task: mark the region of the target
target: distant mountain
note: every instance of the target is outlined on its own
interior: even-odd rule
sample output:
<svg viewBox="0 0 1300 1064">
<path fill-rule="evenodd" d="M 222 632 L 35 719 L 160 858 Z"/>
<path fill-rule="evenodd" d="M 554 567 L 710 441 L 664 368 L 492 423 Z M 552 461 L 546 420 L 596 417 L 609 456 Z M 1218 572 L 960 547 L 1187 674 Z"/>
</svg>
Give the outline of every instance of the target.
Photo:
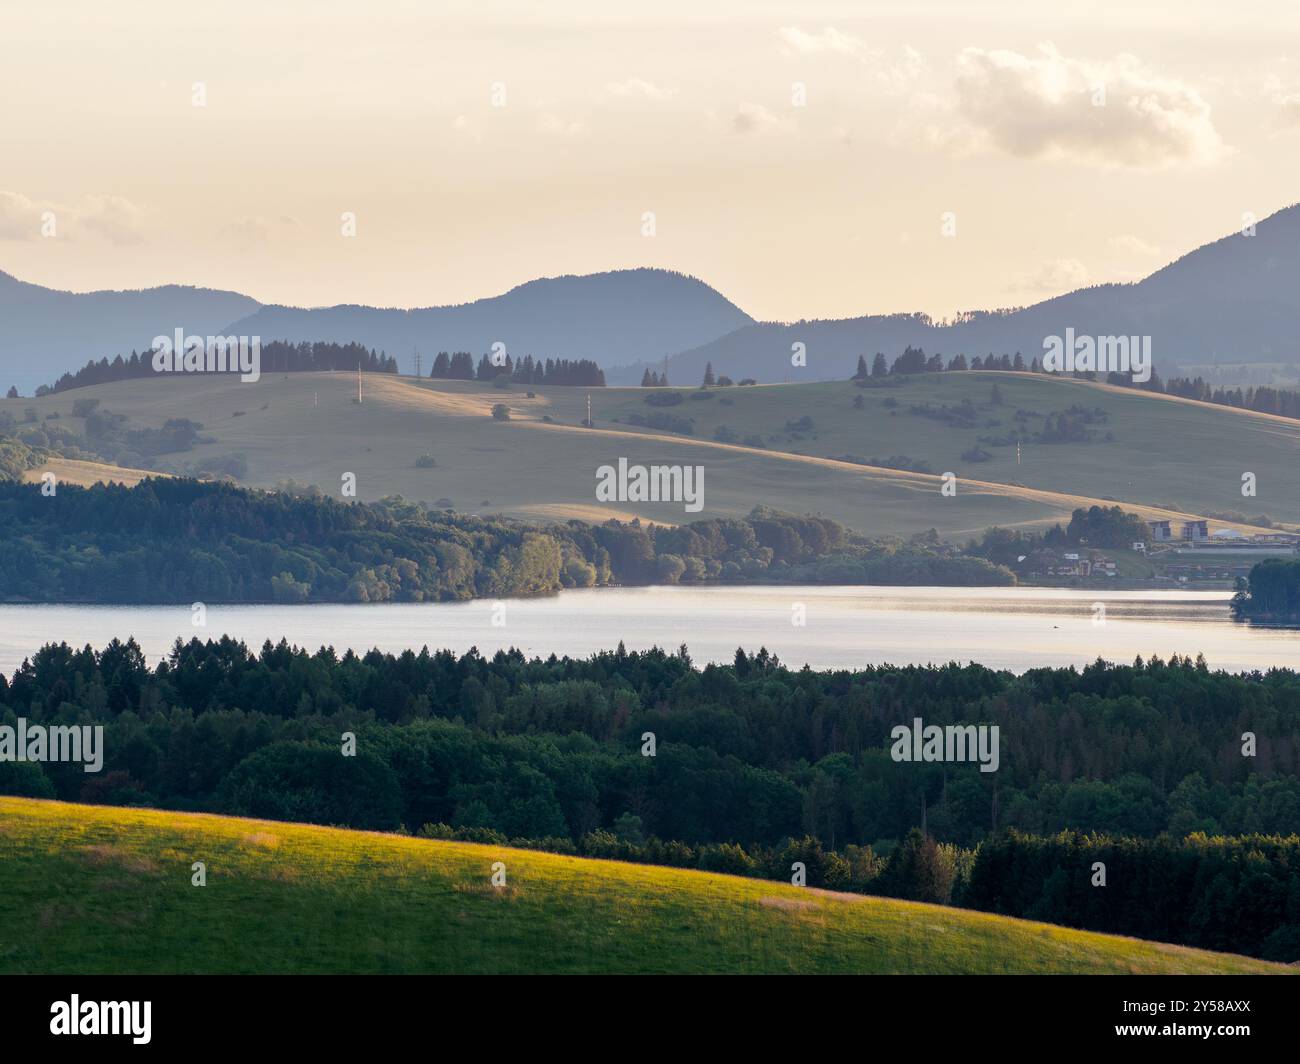
<svg viewBox="0 0 1300 1064">
<path fill-rule="evenodd" d="M 0 394 L 15 384 L 23 395 L 30 395 L 38 385 L 51 383 L 64 372 L 83 366 L 88 360 L 146 350 L 153 337 L 181 325 L 193 333 L 211 334 L 259 306 L 256 300 L 233 292 L 173 285 L 142 290 L 77 293 L 50 289 L 18 280 L 0 271 Z"/>
<path fill-rule="evenodd" d="M 426 371 L 438 351 L 466 350 L 477 356 L 490 351 L 493 343 L 503 342 L 512 356 L 591 358 L 604 367 L 658 359 L 753 324 L 753 319 L 705 283 L 677 272 L 646 268 L 580 276 L 566 276 L 530 281 L 501 295 L 460 305 L 403 310 L 351 305 L 306 309 L 268 305 L 235 293 L 175 286 L 138 291 L 76 294 L 45 289 L 0 273 L 0 394 L 14 383 L 24 395 L 91 360 L 145 350 L 154 336 L 182 327 L 190 334 L 260 335 L 264 340 L 359 342 L 397 357 L 402 372 L 410 372 L 412 350 L 422 352 Z"/>
<path fill-rule="evenodd" d="M 530 281 L 501 295 L 459 305 L 402 310 L 349 305 L 310 309 L 267 305 L 231 325 L 230 332 L 276 339 L 346 342 L 353 339 L 397 357 L 402 372 L 410 372 L 411 351 L 421 351 L 426 372 L 437 352 L 467 350 L 477 358 L 500 341 L 511 356 L 589 358 L 606 367 L 658 360 L 684 348 L 693 347 L 754 323 L 753 319 L 705 283 L 681 273 L 643 268 L 580 276 L 569 275 Z"/>
<path fill-rule="evenodd" d="M 891 361 L 909 344 L 950 357 L 1022 353 L 1027 363 L 1043 352 L 1043 338 L 1073 327 L 1078 335 L 1151 335 L 1155 371 L 1166 377 L 1170 368 L 1200 362 L 1249 361 L 1300 363 L 1300 206 L 1291 206 L 1260 222 L 1251 238 L 1237 233 L 1195 250 L 1138 283 L 1089 287 L 1023 309 L 977 313 L 955 324 L 937 324 L 923 315 L 897 315 L 750 325 L 700 347 L 684 350 L 669 361 L 669 379 L 676 385 L 697 385 L 708 362 L 717 374 L 764 381 L 837 379 L 851 375 L 860 354 L 870 363 L 878 350 Z M 633 365 L 608 375 L 610 384 L 639 382 L 645 365 Z M 791 368 L 791 344 L 806 345 L 807 368 Z"/>
</svg>

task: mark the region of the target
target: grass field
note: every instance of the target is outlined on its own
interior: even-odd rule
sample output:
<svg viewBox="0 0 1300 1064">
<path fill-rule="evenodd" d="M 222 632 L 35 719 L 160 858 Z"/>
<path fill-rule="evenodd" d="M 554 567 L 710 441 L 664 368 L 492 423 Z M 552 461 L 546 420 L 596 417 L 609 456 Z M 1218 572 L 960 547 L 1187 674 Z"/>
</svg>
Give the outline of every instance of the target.
<svg viewBox="0 0 1300 1064">
<path fill-rule="evenodd" d="M 1003 373 L 936 374 L 913 378 L 897 389 L 858 389 L 848 382 L 778 385 L 713 390 L 714 399 L 684 402 L 666 412 L 695 419 L 694 437 L 634 428 L 628 415 L 653 413 L 643 389 L 592 389 L 594 427 L 583 428 L 588 390 L 577 388 L 495 389 L 482 384 L 366 376 L 364 403 L 355 404 L 356 377 L 341 373 L 267 376 L 253 386 L 231 379 L 173 378 L 102 385 L 38 399 L 0 401 L 21 420 L 28 405 L 75 431 L 82 423 L 71 415 L 73 399 L 93 397 L 136 427 L 157 427 L 170 417 L 192 417 L 214 441 L 163 460 L 176 473 L 205 458 L 240 453 L 248 463 L 244 483 L 268 487 L 290 479 L 337 493 L 344 472 L 356 473 L 359 499 L 394 494 L 433 503 L 446 498 L 457 510 L 553 520 L 632 515 L 671 524 L 702 516 L 742 515 L 759 503 L 799 513 L 824 513 L 864 532 L 906 534 L 934 527 L 949 538 L 976 534 L 990 525 L 1040 526 L 1066 518 L 1074 507 L 1115 500 L 1148 517 L 1205 516 L 1209 512 L 1267 513 L 1278 521 L 1300 523 L 1295 467 L 1300 454 L 1300 423 L 1067 380 Z M 686 514 L 681 504 L 633 502 L 601 507 L 595 500 L 595 469 L 623 457 L 632 462 L 704 465 L 705 505 L 701 514 Z M 987 448 L 993 460 L 971 464 L 960 457 L 981 436 L 1009 433 L 1017 408 L 1050 414 L 1075 404 L 1105 408 L 1113 443 L 1026 446 L 1017 466 L 1014 447 Z M 843 454 L 878 459 L 900 454 L 959 477 L 957 497 L 942 497 L 938 477 L 827 460 Z M 954 404 L 968 397 L 992 426 L 964 430 L 906 412 L 911 403 Z M 720 425 L 744 438 L 762 435 L 764 448 L 714 442 Z M 1258 497 L 1241 498 L 1241 473 L 1257 474 Z M 784 427 L 806 415 L 815 427 L 798 439 Z M 510 407 L 511 421 L 494 421 L 489 413 L 496 402 Z M 424 453 L 436 458 L 432 469 L 416 466 Z M 995 381 L 1003 404 L 989 403 Z"/>
<path fill-rule="evenodd" d="M 772 882 L 491 847 L 224 817 L 88 806 L 0 797 L 0 973 L 412 972 L 949 973 L 1284 973 L 1289 969 L 1255 960 L 933 906 L 815 891 Z M 192 862 L 206 863 L 207 886 L 191 886 Z M 489 884 L 494 861 L 505 865 L 506 886 Z"/>
</svg>

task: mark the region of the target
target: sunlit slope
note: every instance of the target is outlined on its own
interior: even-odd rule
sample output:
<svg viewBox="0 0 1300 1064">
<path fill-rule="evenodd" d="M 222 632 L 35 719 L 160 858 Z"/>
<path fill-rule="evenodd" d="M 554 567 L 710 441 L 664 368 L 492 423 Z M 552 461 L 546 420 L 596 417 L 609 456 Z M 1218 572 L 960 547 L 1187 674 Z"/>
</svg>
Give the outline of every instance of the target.
<svg viewBox="0 0 1300 1064">
<path fill-rule="evenodd" d="M 57 409 L 63 426 L 79 427 L 71 412 L 73 398 L 98 397 L 106 409 L 129 416 L 132 426 L 159 426 L 170 416 L 200 421 L 212 442 L 163 460 L 175 472 L 214 455 L 241 454 L 248 462 L 245 483 L 267 487 L 291 479 L 337 493 L 344 473 L 354 473 L 362 500 L 394 494 L 431 502 L 448 499 L 457 510 L 554 519 L 636 515 L 663 522 L 746 513 L 758 503 L 797 512 L 821 513 L 871 533 L 909 533 L 932 527 L 949 536 L 973 534 L 992 524 L 1031 526 L 1062 520 L 1075 507 L 1113 498 L 1149 517 L 1236 510 L 1300 522 L 1295 466 L 1300 453 L 1300 425 L 1210 407 L 1020 375 L 975 373 L 927 376 L 896 389 L 857 389 L 847 382 L 720 389 L 713 400 L 684 402 L 666 412 L 695 419 L 694 437 L 634 427 L 628 415 L 653 413 L 642 389 L 592 389 L 594 428 L 583 428 L 588 390 L 578 388 L 496 389 L 484 385 L 368 375 L 358 405 L 354 374 L 268 375 L 251 386 L 231 378 L 165 379 L 103 385 L 41 399 L 0 402 L 0 408 L 35 406 L 40 417 Z M 1018 467 L 1013 448 L 988 448 L 994 460 L 971 464 L 960 457 L 983 434 L 1009 432 L 1017 407 L 1052 413 L 1076 403 L 1105 407 L 1114 443 L 1025 447 Z M 596 503 L 596 468 L 624 457 L 632 463 L 704 465 L 704 510 L 688 514 L 680 503 Z M 1001 427 L 963 430 L 904 412 L 912 402 L 986 404 L 996 380 L 1005 402 L 987 412 Z M 829 459 L 847 455 L 878 459 L 901 454 L 959 478 L 956 498 L 941 496 L 939 476 L 870 468 Z M 719 425 L 745 437 L 764 436 L 765 448 L 714 442 Z M 1240 497 L 1241 472 L 1250 470 L 1259 478 L 1258 499 Z M 796 440 L 784 428 L 807 415 L 815 428 Z M 494 421 L 490 410 L 500 402 L 511 409 L 511 421 Z M 437 460 L 431 469 L 416 465 L 425 453 Z"/>
<path fill-rule="evenodd" d="M 42 483 L 44 473 L 54 473 L 57 484 L 69 483 L 84 486 L 99 483 L 119 483 L 131 486 L 148 477 L 159 475 L 154 472 L 96 462 L 56 458 L 38 467 L 26 471 L 22 479 L 30 483 Z"/>
<path fill-rule="evenodd" d="M 939 907 L 821 892 L 764 881 L 491 847 L 233 818 L 0 798 L 0 970 L 7 973 L 278 972 L 603 972 L 1266 973 L 1286 968 L 1243 958 Z M 193 887 L 191 866 L 206 865 L 207 886 Z M 492 863 L 505 866 L 506 886 L 491 886 Z"/>
</svg>

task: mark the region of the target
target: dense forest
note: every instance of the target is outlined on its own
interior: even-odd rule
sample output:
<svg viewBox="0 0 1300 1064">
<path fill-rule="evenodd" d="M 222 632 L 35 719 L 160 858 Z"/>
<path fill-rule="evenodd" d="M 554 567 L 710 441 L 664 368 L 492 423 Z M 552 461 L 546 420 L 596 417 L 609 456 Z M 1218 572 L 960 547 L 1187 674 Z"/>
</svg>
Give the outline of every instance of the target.
<svg viewBox="0 0 1300 1064">
<path fill-rule="evenodd" d="M 1300 676 L 1288 670 L 1232 676 L 1183 658 L 1012 674 L 977 666 L 871 667 L 858 671 L 788 670 L 766 651 L 737 651 L 733 663 L 696 668 L 687 651 L 605 652 L 584 660 L 446 652 L 339 654 L 265 644 L 258 653 L 226 639 L 181 643 L 152 669 L 131 640 L 100 649 L 46 646 L 0 683 L 0 724 L 98 724 L 104 727 L 104 770 L 88 775 L 78 763 L 0 763 L 0 791 L 84 801 L 223 812 L 518 845 L 788 879 L 792 860 L 806 863 L 809 884 L 958 904 L 1287 960 L 1300 960 Z M 996 773 L 972 764 L 894 761 L 890 732 L 920 717 L 929 725 L 998 725 L 1001 755 Z M 1106 865 L 1106 886 L 1092 886 L 1098 860 Z M 355 756 L 343 756 L 347 732 L 355 736 Z"/>
<path fill-rule="evenodd" d="M 148 479 L 136 485 L 60 486 L 55 496 L 43 496 L 40 485 L 0 481 L 0 600 L 26 602 L 166 603 L 439 601 L 552 593 L 569 587 L 691 583 L 789 583 L 999 585 L 1015 582 L 1008 570 L 982 558 L 968 557 L 930 533 L 907 540 L 863 537 L 827 518 L 795 516 L 757 508 L 745 519 L 713 519 L 672 527 L 618 521 L 540 525 L 435 510 L 395 497 L 375 503 L 344 502 L 313 493 L 268 492 L 179 478 Z"/>
</svg>

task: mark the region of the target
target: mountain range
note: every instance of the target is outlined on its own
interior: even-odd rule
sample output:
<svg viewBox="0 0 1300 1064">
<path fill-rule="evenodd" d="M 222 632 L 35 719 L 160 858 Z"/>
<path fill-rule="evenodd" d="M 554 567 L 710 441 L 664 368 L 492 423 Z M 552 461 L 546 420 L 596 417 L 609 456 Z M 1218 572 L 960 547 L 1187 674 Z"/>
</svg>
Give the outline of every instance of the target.
<svg viewBox="0 0 1300 1064">
<path fill-rule="evenodd" d="M 757 321 L 704 282 L 684 274 L 649 268 L 533 280 L 500 295 L 458 305 L 405 309 L 347 305 L 313 308 L 267 305 L 235 292 L 172 285 L 137 291 L 64 292 L 29 284 L 0 271 L 0 388 L 14 383 L 24 395 L 93 359 L 146 350 L 153 336 L 182 327 L 190 333 L 260 336 L 264 340 L 359 342 L 396 356 L 403 372 L 411 372 L 413 352 L 421 352 L 427 369 L 437 351 L 467 350 L 478 356 L 500 341 L 513 356 L 592 358 L 606 369 L 609 383 L 638 383 L 647 368 L 662 370 L 666 361 L 673 384 L 695 384 L 710 362 L 717 374 L 763 381 L 837 379 L 851 374 L 859 355 L 895 357 L 908 344 L 948 356 L 1023 353 L 1027 362 L 1042 352 L 1044 338 L 1072 327 L 1078 335 L 1151 335 L 1157 373 L 1177 365 L 1231 361 L 1300 363 L 1300 342 L 1293 327 L 1300 318 L 1300 206 L 1292 205 L 1259 222 L 1252 236 L 1236 233 L 1198 248 L 1136 283 L 1090 286 L 1023 308 L 973 313 L 947 323 L 917 313 L 781 323 Z M 792 344 L 806 347 L 807 366 L 791 367 Z"/>
</svg>

